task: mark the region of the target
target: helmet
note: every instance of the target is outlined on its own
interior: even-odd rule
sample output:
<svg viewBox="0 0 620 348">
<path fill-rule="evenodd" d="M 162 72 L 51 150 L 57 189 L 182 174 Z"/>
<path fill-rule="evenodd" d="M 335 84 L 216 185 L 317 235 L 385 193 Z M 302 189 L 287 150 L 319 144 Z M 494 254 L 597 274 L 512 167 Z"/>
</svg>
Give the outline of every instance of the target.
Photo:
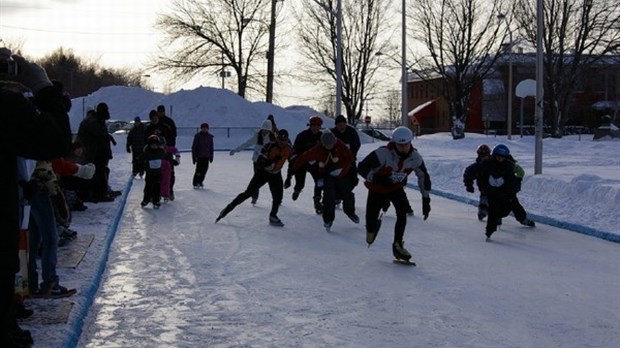
<svg viewBox="0 0 620 348">
<path fill-rule="evenodd" d="M 411 142 L 413 138 L 413 134 L 409 128 L 402 126 L 395 128 L 392 134 L 392 140 L 397 144 L 406 144 Z"/>
<path fill-rule="evenodd" d="M 155 144 L 159 145 L 160 144 L 160 140 L 158 136 L 154 134 L 152 135 L 150 135 L 147 139 L 147 143 L 148 145 Z"/>
<path fill-rule="evenodd" d="M 479 145 L 476 151 L 479 157 L 480 156 L 487 156 L 491 154 L 491 150 L 488 145 L 484 144 L 480 144 L 482 145 Z"/>
<path fill-rule="evenodd" d="M 507 146 L 502 144 L 498 144 L 500 145 L 497 145 L 493 148 L 492 153 L 494 155 L 506 157 L 510 156 L 510 152 Z"/>
<path fill-rule="evenodd" d="M 311 126 L 315 125 L 320 126 L 322 126 L 323 122 L 323 121 L 320 117 L 315 115 L 309 118 L 309 125 Z"/>
<path fill-rule="evenodd" d="M 332 149 L 336 142 L 337 141 L 335 136 L 331 131 L 327 130 L 321 134 L 320 141 L 323 146 L 328 149 Z"/>
</svg>

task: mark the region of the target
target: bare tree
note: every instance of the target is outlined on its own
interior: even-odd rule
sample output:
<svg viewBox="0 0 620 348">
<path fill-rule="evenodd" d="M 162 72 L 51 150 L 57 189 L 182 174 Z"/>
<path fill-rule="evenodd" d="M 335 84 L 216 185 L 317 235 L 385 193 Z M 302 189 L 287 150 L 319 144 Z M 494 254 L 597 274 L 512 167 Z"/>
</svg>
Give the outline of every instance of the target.
<svg viewBox="0 0 620 348">
<path fill-rule="evenodd" d="M 571 96 L 575 92 L 578 82 L 590 68 L 608 54 L 617 53 L 620 47 L 620 3 L 616 0 L 543 0 L 544 20 L 543 49 L 545 110 L 552 116 L 552 134 L 557 137 L 562 137 L 562 128 L 570 118 Z M 515 18 L 521 36 L 535 47 L 537 30 L 535 21 L 536 3 L 530 0 L 519 0 L 515 9 Z"/>
<path fill-rule="evenodd" d="M 452 133 L 454 140 L 465 137 L 464 129 L 469 109 L 471 91 L 483 81 L 492 71 L 493 66 L 502 53 L 501 41 L 507 36 L 506 27 L 499 26 L 496 18 L 499 13 L 505 13 L 503 1 L 463 0 L 420 0 L 408 8 L 408 16 L 411 21 L 410 27 L 413 38 L 425 46 L 425 52 L 417 58 L 418 74 L 422 79 L 429 80 L 439 77 L 443 80 L 440 93 L 447 100 L 452 121 Z"/>
<path fill-rule="evenodd" d="M 388 123 L 393 127 L 398 126 L 401 122 L 401 91 L 392 89 L 387 92 L 387 93 L 384 99 L 386 107 L 387 117 L 385 118 Z"/>
<path fill-rule="evenodd" d="M 238 95 L 245 97 L 247 88 L 263 83 L 258 80 L 259 73 L 252 67 L 255 62 L 262 62 L 266 59 L 268 29 L 269 13 L 271 0 L 174 0 L 172 13 L 159 15 L 156 27 L 166 34 L 165 51 L 172 51 L 170 55 L 162 55 L 156 58 L 155 68 L 173 73 L 179 81 L 187 80 L 198 75 L 222 74 L 226 65 L 236 72 L 238 91 Z"/>
<path fill-rule="evenodd" d="M 364 103 L 372 92 L 376 85 L 374 75 L 378 67 L 375 54 L 387 45 L 387 41 L 379 40 L 379 34 L 382 30 L 382 26 L 386 26 L 390 23 L 386 18 L 387 10 L 391 1 L 371 0 L 342 0 L 342 98 L 348 121 L 352 124 L 361 117 L 364 109 Z M 337 79 L 336 70 L 337 51 L 336 0 L 308 0 L 304 0 L 302 13 L 299 21 L 300 25 L 299 35 L 302 51 L 309 62 L 305 67 L 307 79 L 316 84 L 333 85 Z M 319 1 L 323 6 L 315 2 Z"/>
</svg>

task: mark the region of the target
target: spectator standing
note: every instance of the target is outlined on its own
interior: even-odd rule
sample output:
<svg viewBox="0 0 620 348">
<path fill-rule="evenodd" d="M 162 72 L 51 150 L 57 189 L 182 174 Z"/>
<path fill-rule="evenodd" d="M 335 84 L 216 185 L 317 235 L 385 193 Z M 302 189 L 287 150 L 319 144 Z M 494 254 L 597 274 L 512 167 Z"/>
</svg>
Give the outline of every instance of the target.
<svg viewBox="0 0 620 348">
<path fill-rule="evenodd" d="M 192 184 L 194 189 L 199 189 L 204 187 L 204 180 L 209 168 L 209 164 L 213 162 L 214 154 L 214 147 L 213 136 L 209 131 L 209 127 L 208 123 L 201 123 L 199 132 L 196 133 L 193 140 L 191 149 L 192 153 L 192 161 L 195 166 L 195 172 L 193 177 Z"/>
<path fill-rule="evenodd" d="M 159 117 L 159 121 L 170 129 L 169 133 L 165 134 L 164 135 L 166 139 L 166 143 L 170 146 L 176 147 L 177 129 L 176 125 L 174 120 L 166 114 L 165 106 L 160 104 L 157 108 L 157 113 Z"/>
<path fill-rule="evenodd" d="M 126 144 L 126 151 L 132 154 L 132 175 L 135 176 L 137 175 L 141 177 L 144 175 L 144 171 L 143 162 L 141 158 L 144 150 L 145 142 L 146 128 L 141 121 L 140 117 L 134 117 L 134 124 L 130 131 L 128 132 Z"/>
<path fill-rule="evenodd" d="M 14 55 L 7 48 L 0 48 L 0 61 L 13 61 L 18 67 L 14 74 L 0 74 L 0 101 L 3 111 L 1 116 L 4 134 L 0 139 L 0 159 L 4 168 L 0 173 L 0 190 L 4 208 L 0 210 L 0 300 L 0 347 L 30 347 L 33 341 L 29 331 L 21 329 L 17 323 L 15 309 L 15 274 L 19 271 L 18 242 L 20 223 L 20 202 L 18 184 L 28 180 L 29 173 L 18 168 L 26 168 L 17 163 L 24 163 L 23 158 L 47 160 L 67 154 L 70 150 L 71 136 L 66 100 L 60 91 L 53 86 L 44 69 L 20 56 Z"/>
</svg>

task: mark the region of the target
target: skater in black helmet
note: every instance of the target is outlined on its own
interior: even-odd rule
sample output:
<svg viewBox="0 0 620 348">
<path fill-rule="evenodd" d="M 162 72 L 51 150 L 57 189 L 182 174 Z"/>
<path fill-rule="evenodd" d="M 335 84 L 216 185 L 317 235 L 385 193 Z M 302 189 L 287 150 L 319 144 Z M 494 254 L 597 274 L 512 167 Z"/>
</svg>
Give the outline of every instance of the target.
<svg viewBox="0 0 620 348">
<path fill-rule="evenodd" d="M 385 146 L 380 147 L 365 157 L 358 165 L 358 173 L 365 178 L 365 186 L 369 189 L 366 207 L 366 227 L 367 235 L 366 240 L 369 245 L 373 243 L 379 231 L 381 221 L 379 215 L 385 201 L 390 201 L 395 209 L 397 218 L 394 230 L 393 249 L 393 254 L 396 259 L 410 262 L 411 255 L 403 245 L 403 238 L 407 221 L 407 215 L 406 208 L 408 204 L 404 188 L 407 182 L 409 174 L 414 172 L 418 179 L 418 186 L 422 196 L 424 221 L 428 218 L 430 211 L 430 199 L 431 181 L 422 157 L 412 145 L 413 134 L 408 127 L 397 127 L 392 134 L 392 140 Z"/>
</svg>

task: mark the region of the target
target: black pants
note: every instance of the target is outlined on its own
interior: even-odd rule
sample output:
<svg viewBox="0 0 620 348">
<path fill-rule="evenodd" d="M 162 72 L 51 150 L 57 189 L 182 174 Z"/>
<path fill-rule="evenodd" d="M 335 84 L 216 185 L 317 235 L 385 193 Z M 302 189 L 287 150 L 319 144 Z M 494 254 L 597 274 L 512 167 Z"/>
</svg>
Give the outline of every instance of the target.
<svg viewBox="0 0 620 348">
<path fill-rule="evenodd" d="M 308 172 L 310 173 L 315 183 L 314 190 L 313 198 L 317 196 L 319 200 L 322 193 L 322 188 L 318 184 L 320 177 L 317 170 L 310 165 L 306 164 L 295 172 L 295 179 L 294 192 L 301 192 L 305 186 L 306 174 Z"/>
<path fill-rule="evenodd" d="M 92 196 L 96 198 L 102 197 L 108 195 L 108 177 L 109 171 L 108 164 L 109 160 L 98 160 L 94 162 L 95 166 L 95 171 L 93 176 L 90 181 L 91 185 L 91 192 Z"/>
<path fill-rule="evenodd" d="M 323 186 L 323 211 L 322 215 L 324 223 L 332 222 L 335 218 L 335 200 L 338 199 L 342 200 L 344 214 L 349 215 L 355 214 L 355 199 L 352 191 L 353 187 L 353 183 L 351 181 L 351 176 L 348 175 L 341 178 L 338 178 L 328 175 L 323 178 L 324 185 Z"/>
<path fill-rule="evenodd" d="M 512 211 L 517 221 L 521 222 L 526 219 L 527 215 L 526 211 L 520 203 L 516 195 L 488 195 L 489 213 L 486 228 L 486 234 L 489 236 L 497 230 L 498 222 L 501 218 L 508 216 L 511 211 Z"/>
<path fill-rule="evenodd" d="M 263 170 L 256 170 L 245 191 L 236 196 L 231 203 L 227 206 L 227 210 L 230 211 L 253 195 L 253 193 L 257 192 L 263 185 L 268 184 L 272 197 L 272 206 L 270 214 L 272 216 L 276 216 L 283 197 L 283 180 L 280 172 L 276 173 L 269 173 Z"/>
<path fill-rule="evenodd" d="M 194 174 L 192 186 L 197 186 L 199 185 L 202 186 L 207 173 L 209 168 L 209 158 L 197 158 L 196 161 L 195 173 Z"/>
<path fill-rule="evenodd" d="M 403 187 L 393 192 L 387 193 L 380 193 L 369 191 L 366 206 L 366 230 L 376 232 L 378 233 L 379 225 L 379 215 L 381 210 L 386 202 L 391 202 L 396 211 L 396 221 L 394 229 L 394 242 L 402 242 L 407 221 L 407 208 L 409 205 L 407 197 Z"/>
<path fill-rule="evenodd" d="M 132 151 L 132 174 L 135 175 L 143 175 L 144 173 L 144 163 L 142 159 L 142 156 L 143 152 L 141 151 L 134 151 L 136 150 Z"/>
<path fill-rule="evenodd" d="M 147 172 L 145 178 L 145 184 L 143 194 L 144 192 L 143 198 L 143 202 L 159 203 L 161 199 L 161 173 Z"/>
</svg>

